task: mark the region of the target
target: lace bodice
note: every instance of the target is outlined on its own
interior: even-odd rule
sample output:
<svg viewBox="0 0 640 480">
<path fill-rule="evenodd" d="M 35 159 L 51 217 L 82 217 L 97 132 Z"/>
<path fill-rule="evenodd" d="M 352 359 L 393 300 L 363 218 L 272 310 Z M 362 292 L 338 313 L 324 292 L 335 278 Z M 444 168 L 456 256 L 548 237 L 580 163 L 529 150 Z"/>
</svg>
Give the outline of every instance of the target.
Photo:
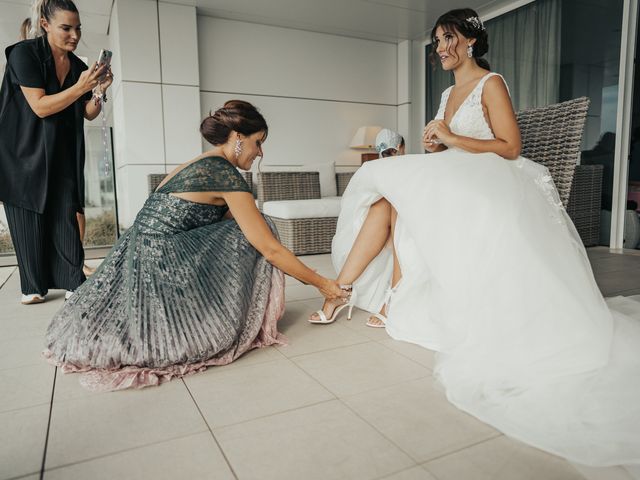
<svg viewBox="0 0 640 480">
<path fill-rule="evenodd" d="M 494 139 L 495 137 L 485 117 L 482 106 L 482 94 L 484 85 L 489 78 L 496 75 L 505 80 L 502 76 L 494 72 L 490 72 L 483 77 L 465 99 L 460 106 L 451 119 L 449 126 L 452 132 L 458 135 L 485 140 Z M 444 91 L 441 97 L 441 103 L 435 119 L 444 119 L 445 111 L 451 90 L 453 85 Z"/>
</svg>

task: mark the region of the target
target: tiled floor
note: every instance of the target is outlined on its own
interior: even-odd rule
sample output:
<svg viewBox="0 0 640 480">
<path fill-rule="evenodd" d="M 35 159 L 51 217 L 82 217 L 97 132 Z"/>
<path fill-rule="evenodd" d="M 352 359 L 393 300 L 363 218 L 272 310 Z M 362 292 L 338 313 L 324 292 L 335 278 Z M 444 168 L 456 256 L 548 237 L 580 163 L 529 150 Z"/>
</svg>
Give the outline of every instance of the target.
<svg viewBox="0 0 640 480">
<path fill-rule="evenodd" d="M 450 405 L 432 381 L 433 354 L 427 350 L 390 339 L 383 329 L 365 328 L 365 314 L 359 311 L 350 323 L 343 317 L 333 325 L 310 325 L 304 318 L 321 304 L 316 290 L 287 278 L 287 309 L 280 326 L 291 342 L 288 346 L 253 351 L 229 366 L 212 368 L 206 372 L 150 389 L 99 394 L 83 391 L 74 375 L 65 375 L 45 363 L 39 356 L 47 323 L 63 300 L 62 292 L 54 292 L 45 304 L 26 307 L 19 305 L 19 277 L 14 267 L 0 268 L 0 479 L 172 479 L 275 479 L 516 480 L 629 479 L 635 476 L 620 468 L 587 469 L 512 440 Z M 598 284 L 605 295 L 640 295 L 640 255 L 613 255 L 603 248 L 589 249 Z M 334 275 L 328 255 L 303 258 L 323 274 Z"/>
</svg>

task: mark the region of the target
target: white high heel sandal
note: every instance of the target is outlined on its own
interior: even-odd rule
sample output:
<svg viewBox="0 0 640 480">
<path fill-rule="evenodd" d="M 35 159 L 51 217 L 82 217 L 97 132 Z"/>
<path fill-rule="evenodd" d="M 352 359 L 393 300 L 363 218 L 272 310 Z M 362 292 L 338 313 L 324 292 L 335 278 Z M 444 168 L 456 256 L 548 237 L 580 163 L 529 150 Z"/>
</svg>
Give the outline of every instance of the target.
<svg viewBox="0 0 640 480">
<path fill-rule="evenodd" d="M 348 307 L 347 320 L 352 320 L 352 312 L 355 305 L 353 303 L 353 293 L 348 298 L 348 302 L 341 305 L 336 306 L 333 311 L 331 317 L 328 318 L 322 309 L 315 311 L 319 318 L 315 319 L 309 318 L 308 321 L 314 324 L 329 324 L 335 321 L 342 310 Z M 341 285 L 342 290 L 351 291 L 352 287 L 351 285 Z"/>
<path fill-rule="evenodd" d="M 377 312 L 370 315 L 365 325 L 372 328 L 385 328 L 389 309 L 392 296 L 395 292 L 400 284 L 401 280 L 393 288 L 389 288 L 386 292 L 383 305 L 384 309 L 384 314 Z M 372 323 L 371 320 L 373 318 L 379 319 L 381 323 Z"/>
</svg>

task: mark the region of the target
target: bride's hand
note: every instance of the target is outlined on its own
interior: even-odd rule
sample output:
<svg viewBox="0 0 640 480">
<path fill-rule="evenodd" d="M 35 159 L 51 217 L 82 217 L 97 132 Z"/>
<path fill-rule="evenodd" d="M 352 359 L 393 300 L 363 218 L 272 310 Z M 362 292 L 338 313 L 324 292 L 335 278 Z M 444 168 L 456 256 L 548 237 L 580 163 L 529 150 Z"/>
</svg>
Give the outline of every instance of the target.
<svg viewBox="0 0 640 480">
<path fill-rule="evenodd" d="M 331 300 L 342 299 L 347 302 L 350 295 L 350 291 L 344 290 L 337 281 L 325 278 L 322 282 L 317 288 L 321 293 L 327 300 Z"/>
<path fill-rule="evenodd" d="M 432 120 L 425 126 L 423 130 L 422 143 L 424 150 L 425 150 L 431 153 L 435 152 L 438 148 L 439 144 L 433 141 L 433 139 L 430 135 L 430 128 L 433 122 Z"/>
<path fill-rule="evenodd" d="M 450 129 L 443 120 L 432 120 L 425 126 L 423 134 L 423 147 L 429 151 L 433 151 L 438 147 L 439 143 L 449 143 L 453 135 Z M 434 142 L 437 138 L 440 142 Z"/>
</svg>

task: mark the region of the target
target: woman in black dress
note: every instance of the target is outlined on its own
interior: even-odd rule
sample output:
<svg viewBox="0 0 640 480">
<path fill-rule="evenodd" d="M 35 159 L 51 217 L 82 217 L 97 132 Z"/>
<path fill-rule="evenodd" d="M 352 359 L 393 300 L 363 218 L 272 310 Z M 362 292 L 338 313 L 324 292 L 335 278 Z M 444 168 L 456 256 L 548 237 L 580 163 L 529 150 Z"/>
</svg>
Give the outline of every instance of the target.
<svg viewBox="0 0 640 480">
<path fill-rule="evenodd" d="M 39 17 L 37 37 L 6 48 L 7 65 L 0 94 L 0 201 L 4 202 L 5 210 L 18 262 L 21 280 L 22 304 L 43 302 L 49 288 L 58 288 L 73 292 L 85 279 L 82 269 L 84 256 L 76 218 L 84 203 L 84 144 L 83 119 L 95 119 L 101 110 L 101 100 L 92 100 L 92 90 L 98 99 L 112 83 L 112 73 L 103 68 L 87 67 L 73 52 L 77 47 L 81 34 L 79 14 L 73 0 L 38 0 L 34 7 Z"/>
</svg>

